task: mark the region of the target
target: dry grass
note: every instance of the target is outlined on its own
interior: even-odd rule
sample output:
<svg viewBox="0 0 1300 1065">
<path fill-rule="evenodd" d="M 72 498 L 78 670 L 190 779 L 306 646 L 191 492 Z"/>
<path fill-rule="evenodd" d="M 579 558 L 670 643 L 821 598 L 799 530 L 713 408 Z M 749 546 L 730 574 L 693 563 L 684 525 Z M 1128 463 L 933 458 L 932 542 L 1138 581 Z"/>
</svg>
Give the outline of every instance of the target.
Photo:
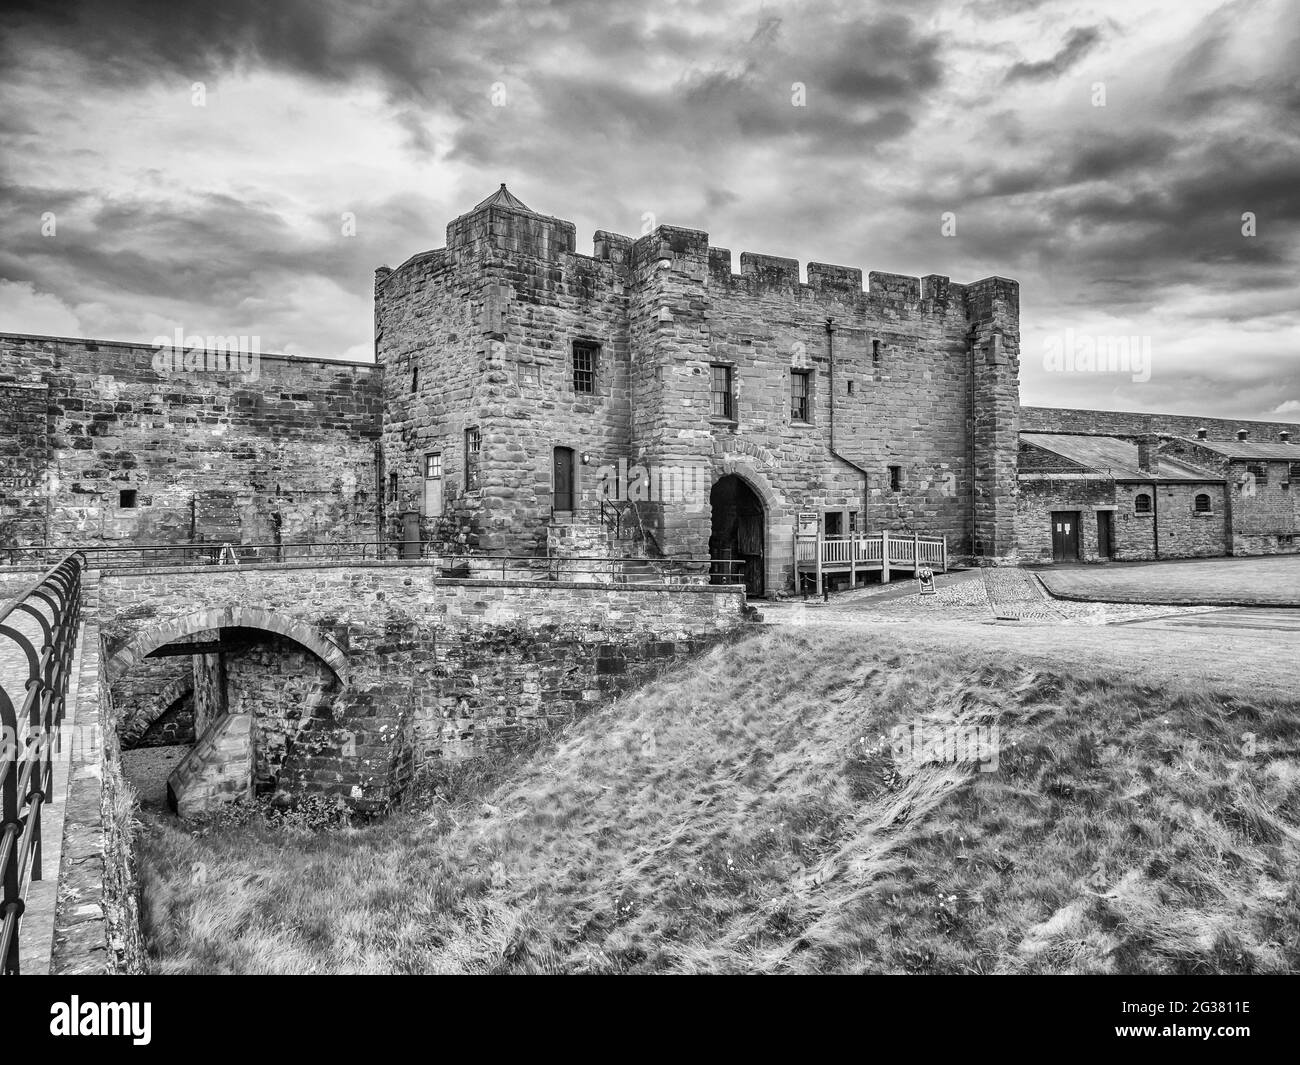
<svg viewBox="0 0 1300 1065">
<path fill-rule="evenodd" d="M 819 630 L 762 634 L 728 647 L 570 727 L 480 798 L 401 812 L 381 825 L 308 835 L 255 824 L 191 834 L 157 821 L 143 845 L 143 914 L 156 972 L 1283 972 L 1300 970 L 1300 719 L 1296 706 L 1032 671 L 1007 658 L 955 651 L 943 660 L 894 653 L 870 632 Z M 1002 750 L 999 771 L 979 774 L 973 766 L 896 764 L 881 736 L 922 714 L 930 721 L 998 720 Z M 1241 753 L 1246 732 L 1257 735 L 1255 755 Z"/>
</svg>

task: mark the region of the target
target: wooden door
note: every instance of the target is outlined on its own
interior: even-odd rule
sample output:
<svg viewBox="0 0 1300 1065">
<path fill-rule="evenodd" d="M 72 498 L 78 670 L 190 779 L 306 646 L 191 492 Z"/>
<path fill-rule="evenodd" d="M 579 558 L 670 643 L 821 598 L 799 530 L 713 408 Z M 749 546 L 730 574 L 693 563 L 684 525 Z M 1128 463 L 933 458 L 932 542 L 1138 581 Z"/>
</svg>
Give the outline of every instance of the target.
<svg viewBox="0 0 1300 1065">
<path fill-rule="evenodd" d="M 1079 512 L 1052 512 L 1053 561 L 1073 561 L 1079 558 Z"/>
<path fill-rule="evenodd" d="M 570 512 L 575 509 L 574 477 L 574 453 L 572 449 L 564 447 L 555 447 L 553 454 L 553 510 Z"/>
<path fill-rule="evenodd" d="M 1111 511 L 1097 511 L 1097 517 L 1098 527 L 1097 531 L 1098 549 L 1098 556 L 1107 559 L 1113 557 L 1113 517 Z"/>
</svg>

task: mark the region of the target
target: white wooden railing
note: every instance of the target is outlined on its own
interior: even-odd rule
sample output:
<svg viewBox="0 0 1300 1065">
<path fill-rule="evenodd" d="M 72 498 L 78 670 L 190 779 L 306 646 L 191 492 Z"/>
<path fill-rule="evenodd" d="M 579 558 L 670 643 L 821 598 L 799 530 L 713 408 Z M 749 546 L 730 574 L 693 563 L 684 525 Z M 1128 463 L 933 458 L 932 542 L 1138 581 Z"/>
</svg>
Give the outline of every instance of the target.
<svg viewBox="0 0 1300 1065">
<path fill-rule="evenodd" d="M 816 567 L 820 545 L 820 565 L 824 568 L 859 567 L 863 569 L 884 569 L 883 559 L 888 558 L 888 565 L 916 569 L 918 564 L 947 572 L 946 538 L 892 533 L 886 530 L 879 533 L 839 537 L 795 537 L 795 563 Z"/>
</svg>

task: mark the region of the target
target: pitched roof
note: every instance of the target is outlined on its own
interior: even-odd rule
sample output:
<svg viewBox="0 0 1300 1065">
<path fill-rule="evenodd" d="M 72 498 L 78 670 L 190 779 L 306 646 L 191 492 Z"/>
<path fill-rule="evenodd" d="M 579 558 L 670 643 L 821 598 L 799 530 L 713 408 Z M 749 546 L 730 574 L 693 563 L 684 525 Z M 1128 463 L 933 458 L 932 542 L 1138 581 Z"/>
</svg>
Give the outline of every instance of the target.
<svg viewBox="0 0 1300 1065">
<path fill-rule="evenodd" d="M 1203 439 L 1180 438 L 1175 438 L 1185 443 L 1197 446 L 1232 459 L 1247 459 L 1300 462 L 1300 445 L 1280 442 L 1218 441 Z"/>
<path fill-rule="evenodd" d="M 1138 465 L 1138 446 L 1134 441 L 1111 437 L 1029 432 L 1021 432 L 1021 441 L 1061 457 L 1071 463 L 1096 471 L 1104 472 L 1117 481 L 1179 480 L 1205 483 L 1224 480 L 1221 476 L 1202 470 L 1167 455 L 1156 455 L 1155 470 L 1143 471 Z M 1027 473 L 1037 472 L 1031 469 Z"/>
<path fill-rule="evenodd" d="M 501 183 L 498 190 L 475 206 L 471 211 L 476 211 L 488 207 L 501 207 L 529 213 L 535 213 L 516 197 L 508 191 L 505 183 Z"/>
</svg>

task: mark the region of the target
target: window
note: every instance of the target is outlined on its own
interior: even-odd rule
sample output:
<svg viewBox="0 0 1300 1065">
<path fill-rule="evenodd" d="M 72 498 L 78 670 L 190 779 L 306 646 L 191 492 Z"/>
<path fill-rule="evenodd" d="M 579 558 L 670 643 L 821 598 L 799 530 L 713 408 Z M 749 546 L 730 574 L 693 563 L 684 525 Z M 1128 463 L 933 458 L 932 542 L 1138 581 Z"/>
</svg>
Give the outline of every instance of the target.
<svg viewBox="0 0 1300 1065">
<path fill-rule="evenodd" d="M 597 359 L 599 346 L 591 342 L 575 341 L 573 345 L 573 386 L 575 393 L 593 394 L 596 390 Z"/>
<path fill-rule="evenodd" d="M 872 339 L 872 357 L 873 363 L 879 363 L 881 354 L 880 349 L 881 345 L 879 339 Z"/>
<path fill-rule="evenodd" d="M 465 431 L 465 487 L 467 491 L 477 490 L 479 486 L 479 464 L 481 449 L 481 434 L 479 428 L 472 428 Z"/>
<path fill-rule="evenodd" d="M 398 474 L 394 472 L 389 474 L 388 483 L 388 502 L 396 502 L 398 497 Z"/>
<path fill-rule="evenodd" d="M 854 395 L 854 382 L 851 378 L 847 382 L 847 391 L 848 395 Z"/>
<path fill-rule="evenodd" d="M 714 417 L 733 420 L 732 373 L 732 367 L 724 365 L 711 365 L 711 385 L 712 413 Z"/>
<path fill-rule="evenodd" d="M 1134 504 L 1134 511 L 1138 514 L 1147 514 L 1151 513 L 1152 505 L 1151 495 L 1145 493 L 1141 493 L 1136 496 Z"/>
<path fill-rule="evenodd" d="M 808 371 L 791 371 L 791 420 L 797 422 L 810 422 L 810 375 Z"/>
<path fill-rule="evenodd" d="M 1212 513 L 1211 497 L 1207 494 L 1199 494 L 1195 496 L 1194 507 L 1196 513 Z"/>
<path fill-rule="evenodd" d="M 424 471 L 425 476 L 424 487 L 424 516 L 429 517 L 439 517 L 443 511 L 443 472 L 442 453 L 425 454 Z"/>
<path fill-rule="evenodd" d="M 888 465 L 889 477 L 889 490 L 894 493 L 901 491 L 901 487 L 902 467 L 898 465 Z"/>
<path fill-rule="evenodd" d="M 119 495 L 119 507 L 123 509 L 133 509 L 137 507 L 137 490 L 120 490 Z"/>
<path fill-rule="evenodd" d="M 1268 481 L 1268 465 L 1263 463 L 1256 463 L 1247 466 L 1247 471 L 1254 476 L 1256 485 L 1260 486 L 1267 485 Z"/>
<path fill-rule="evenodd" d="M 837 538 L 843 536 L 843 517 L 842 512 L 836 511 L 832 511 L 824 513 L 824 536 L 828 538 Z"/>
<path fill-rule="evenodd" d="M 1300 462 L 1292 462 L 1289 467 L 1289 480 L 1292 482 L 1296 482 L 1300 481 Z"/>
<path fill-rule="evenodd" d="M 418 392 L 418 367 L 412 369 L 411 376 L 411 391 L 413 394 Z"/>
</svg>

